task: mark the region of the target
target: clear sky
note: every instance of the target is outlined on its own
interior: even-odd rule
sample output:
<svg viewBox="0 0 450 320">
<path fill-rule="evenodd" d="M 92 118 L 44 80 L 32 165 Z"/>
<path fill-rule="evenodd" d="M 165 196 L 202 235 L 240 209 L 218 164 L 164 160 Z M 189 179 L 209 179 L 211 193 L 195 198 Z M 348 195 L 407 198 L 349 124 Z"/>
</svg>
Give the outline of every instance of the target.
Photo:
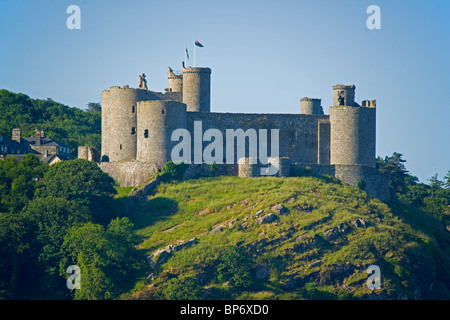
<svg viewBox="0 0 450 320">
<path fill-rule="evenodd" d="M 336 84 L 356 84 L 356 101 L 377 99 L 377 155 L 384 156 L 397 152 L 404 154 L 407 168 L 423 182 L 437 172 L 441 180 L 450 166 L 450 1 L 446 0 L 339 0 L 272 1 L 258 0 L 195 1 L 93 0 L 0 0 L 0 88 L 24 93 L 33 98 L 49 98 L 73 107 L 85 108 L 87 102 L 100 102 L 101 91 L 114 85 L 138 87 L 138 74 L 146 73 L 150 90 L 163 91 L 167 86 L 167 66 L 180 70 L 186 45 L 190 55 L 189 65 L 193 65 L 194 37 L 205 46 L 196 50 L 196 65 L 212 68 L 211 110 L 217 112 L 279 113 L 299 113 L 301 97 L 321 98 L 326 115 L 332 103 L 332 86 Z M 66 25 L 68 5 L 77 4 L 81 10 L 81 30 L 69 30 Z M 369 30 L 366 25 L 368 5 L 379 5 L 381 12 L 381 30 Z"/>
</svg>

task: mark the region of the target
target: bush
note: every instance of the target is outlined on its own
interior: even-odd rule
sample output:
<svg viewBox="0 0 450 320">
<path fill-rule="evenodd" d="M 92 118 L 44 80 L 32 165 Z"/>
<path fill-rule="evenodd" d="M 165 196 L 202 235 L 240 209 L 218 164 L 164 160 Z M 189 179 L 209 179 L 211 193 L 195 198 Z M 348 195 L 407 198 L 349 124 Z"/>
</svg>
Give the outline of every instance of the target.
<svg viewBox="0 0 450 320">
<path fill-rule="evenodd" d="M 180 278 L 175 278 L 168 280 L 162 290 L 163 298 L 171 300 L 201 300 L 202 288 L 198 284 L 197 280 L 191 276 L 187 276 Z"/>
<path fill-rule="evenodd" d="M 182 180 L 184 174 L 187 168 L 187 164 L 184 163 L 176 164 L 172 161 L 168 161 L 163 167 L 161 171 L 160 176 L 161 181 L 167 182 L 173 180 Z"/>
<path fill-rule="evenodd" d="M 245 288 L 249 287 L 253 284 L 253 280 L 250 272 L 251 268 L 249 259 L 243 254 L 239 250 L 236 246 L 228 246 L 221 249 L 219 258 L 217 262 L 217 280 L 220 282 L 225 282 L 229 281 L 234 287 Z"/>
<path fill-rule="evenodd" d="M 359 179 L 357 183 L 357 187 L 362 190 L 365 190 L 366 185 L 364 181 L 361 179 Z"/>
</svg>

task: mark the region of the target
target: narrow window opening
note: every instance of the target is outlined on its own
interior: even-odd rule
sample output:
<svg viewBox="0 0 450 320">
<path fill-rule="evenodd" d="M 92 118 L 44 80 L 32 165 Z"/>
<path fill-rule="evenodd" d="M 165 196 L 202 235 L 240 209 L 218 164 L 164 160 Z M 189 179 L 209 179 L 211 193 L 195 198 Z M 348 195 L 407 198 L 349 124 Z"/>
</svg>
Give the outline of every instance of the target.
<svg viewBox="0 0 450 320">
<path fill-rule="evenodd" d="M 135 127 L 132 127 L 131 129 L 131 133 L 133 136 L 136 132 L 136 131 Z"/>
<path fill-rule="evenodd" d="M 162 110 L 162 114 L 165 114 L 165 112 L 163 108 Z"/>
<path fill-rule="evenodd" d="M 148 138 L 148 130 L 147 128 L 144 132 L 144 138 Z"/>
<path fill-rule="evenodd" d="M 122 144 L 120 144 L 120 150 L 122 150 Z"/>
<path fill-rule="evenodd" d="M 135 113 L 135 106 L 133 104 L 132 109 L 132 113 Z"/>
</svg>

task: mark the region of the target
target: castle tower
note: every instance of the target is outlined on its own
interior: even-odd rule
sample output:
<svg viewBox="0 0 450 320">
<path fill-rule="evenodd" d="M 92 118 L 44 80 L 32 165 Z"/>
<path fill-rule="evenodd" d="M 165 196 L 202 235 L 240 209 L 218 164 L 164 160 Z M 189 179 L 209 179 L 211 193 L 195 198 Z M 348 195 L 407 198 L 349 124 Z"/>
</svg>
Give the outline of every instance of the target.
<svg viewBox="0 0 450 320">
<path fill-rule="evenodd" d="M 355 85 L 337 85 L 333 86 L 333 106 L 354 106 L 355 104 Z"/>
<path fill-rule="evenodd" d="M 102 160 L 111 162 L 136 160 L 137 137 L 136 135 L 137 127 L 137 102 L 144 100 L 160 100 L 152 92 L 144 89 L 136 89 L 125 86 L 122 88 L 114 86 L 107 90 L 102 91 Z"/>
<path fill-rule="evenodd" d="M 178 144 L 178 141 L 171 141 L 172 132 L 177 129 L 182 129 L 186 128 L 187 116 L 187 109 L 185 104 L 178 102 L 166 100 L 158 101 L 142 101 L 137 103 L 138 108 L 137 123 L 137 161 L 155 163 L 157 167 L 162 167 L 167 161 L 171 160 L 171 152 L 174 146 Z"/>
<path fill-rule="evenodd" d="M 309 98 L 305 97 L 301 99 L 301 109 L 300 113 L 303 114 L 311 114 L 309 115 L 317 114 L 322 115 L 324 114 L 323 109 L 321 105 L 321 99 L 311 98 Z"/>
<path fill-rule="evenodd" d="M 167 91 L 170 92 L 182 92 L 183 82 L 183 75 L 181 74 L 175 74 L 171 68 L 169 66 L 168 69 L 168 87 Z"/>
<path fill-rule="evenodd" d="M 202 112 L 210 112 L 210 87 L 211 69 L 204 67 L 188 67 L 183 69 L 183 83 L 182 87 L 183 97 L 183 101 L 187 106 L 187 111 Z"/>
<path fill-rule="evenodd" d="M 376 117 L 375 103 L 367 106 L 355 106 L 354 99 L 355 86 L 345 86 L 339 85 L 333 87 L 334 93 L 334 106 L 329 108 L 331 130 L 330 147 L 330 163 L 337 165 L 362 165 L 371 167 L 375 167 Z M 342 97 L 344 105 L 341 105 L 342 101 Z"/>
</svg>

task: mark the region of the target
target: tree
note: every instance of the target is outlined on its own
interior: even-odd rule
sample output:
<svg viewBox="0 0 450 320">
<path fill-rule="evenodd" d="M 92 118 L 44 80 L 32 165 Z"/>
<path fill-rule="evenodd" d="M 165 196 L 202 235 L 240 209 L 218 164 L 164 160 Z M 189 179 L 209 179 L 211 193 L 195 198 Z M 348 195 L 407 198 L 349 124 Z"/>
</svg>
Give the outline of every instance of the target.
<svg viewBox="0 0 450 320">
<path fill-rule="evenodd" d="M 24 216 L 28 222 L 29 228 L 27 238 L 35 239 L 34 250 L 38 264 L 38 268 L 40 272 L 39 283 L 35 284 L 39 287 L 40 295 L 48 297 L 65 297 L 67 290 L 61 281 L 59 274 L 59 266 L 64 254 L 61 249 L 65 237 L 69 228 L 80 225 L 89 221 L 91 214 L 89 210 L 86 206 L 81 205 L 76 201 L 51 196 L 47 197 L 37 197 L 31 201 L 24 212 Z"/>
<path fill-rule="evenodd" d="M 442 188 L 444 186 L 444 182 L 439 180 L 438 178 L 438 174 L 437 173 L 429 179 L 427 180 L 430 182 L 431 192 L 431 198 L 433 198 L 435 192 Z"/>
<path fill-rule="evenodd" d="M 100 103 L 96 103 L 90 102 L 87 104 L 87 108 L 88 107 L 86 111 L 89 112 L 101 112 L 101 105 Z"/>
<path fill-rule="evenodd" d="M 401 153 L 394 152 L 390 157 L 387 156 L 383 159 L 377 156 L 376 164 L 379 171 L 389 173 L 391 177 L 391 186 L 394 192 L 402 194 L 407 192 L 408 186 L 414 185 L 418 183 L 418 178 L 410 174 L 406 168 L 404 164 L 406 161 Z"/>
<path fill-rule="evenodd" d="M 74 295 L 75 299 L 85 299 L 89 300 L 106 299 L 113 299 L 117 297 L 122 293 L 130 289 L 136 278 L 137 270 L 140 266 L 137 251 L 134 247 L 134 235 L 132 230 L 133 226 L 130 222 L 128 218 L 117 218 L 110 223 L 106 229 L 103 226 L 89 222 L 80 226 L 70 228 L 62 246 L 65 253 L 64 258 L 61 262 L 60 267 L 60 275 L 67 277 L 65 270 L 70 265 L 78 265 L 81 273 L 81 289 L 75 290 Z"/>
<path fill-rule="evenodd" d="M 0 269 L 0 298 L 22 298 L 26 290 L 21 290 L 32 283 L 35 274 L 36 258 L 36 243 L 33 236 L 30 233 L 33 229 L 30 223 L 23 214 L 23 210 L 33 198 L 36 189 L 40 182 L 44 173 L 49 166 L 41 162 L 33 155 L 29 154 L 23 158 L 20 162 L 13 158 L 7 158 L 3 161 L 0 161 Z"/>
<path fill-rule="evenodd" d="M 88 207 L 92 215 L 93 221 L 104 225 L 108 224 L 111 219 L 121 214 L 113 197 L 117 192 L 114 187 L 115 181 L 107 174 L 102 171 L 96 163 L 82 159 L 75 159 L 77 160 L 63 161 L 52 165 L 46 173 L 44 177 L 42 187 L 36 191 L 36 196 L 41 197 L 48 197 L 52 196 L 66 199 L 70 201 L 75 201 L 81 205 Z"/>
<path fill-rule="evenodd" d="M 445 177 L 444 175 L 444 183 L 443 187 L 446 188 L 450 188 L 450 171 L 449 169 L 447 173 Z"/>
</svg>

